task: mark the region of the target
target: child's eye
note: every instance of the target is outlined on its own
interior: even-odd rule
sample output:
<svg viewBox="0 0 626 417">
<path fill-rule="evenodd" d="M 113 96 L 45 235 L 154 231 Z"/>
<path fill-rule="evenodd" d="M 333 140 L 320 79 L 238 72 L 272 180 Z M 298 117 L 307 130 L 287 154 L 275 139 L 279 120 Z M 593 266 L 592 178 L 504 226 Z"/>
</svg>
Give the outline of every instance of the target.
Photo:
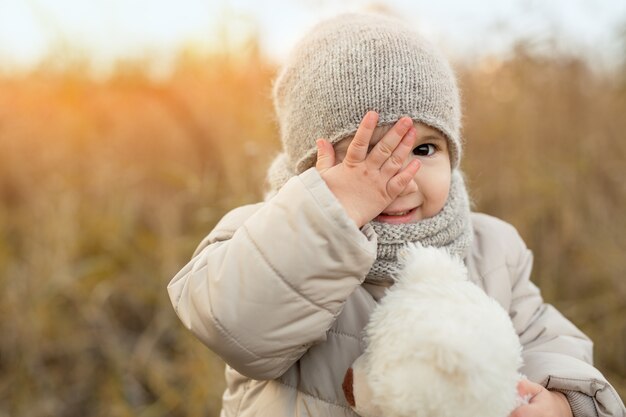
<svg viewBox="0 0 626 417">
<path fill-rule="evenodd" d="M 436 145 L 432 144 L 428 143 L 430 144 L 424 144 L 420 145 L 413 149 L 413 154 L 417 156 L 429 156 L 433 155 L 436 151 L 437 150 Z"/>
</svg>

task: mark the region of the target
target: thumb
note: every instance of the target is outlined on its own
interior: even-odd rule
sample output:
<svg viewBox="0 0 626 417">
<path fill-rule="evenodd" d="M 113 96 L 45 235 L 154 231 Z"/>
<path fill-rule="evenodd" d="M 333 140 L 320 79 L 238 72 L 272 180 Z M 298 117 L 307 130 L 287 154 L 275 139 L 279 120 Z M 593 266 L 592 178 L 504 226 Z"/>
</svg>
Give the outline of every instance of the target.
<svg viewBox="0 0 626 417">
<path fill-rule="evenodd" d="M 525 378 L 523 378 L 518 382 L 517 386 L 517 390 L 520 397 L 529 397 L 531 398 L 540 393 L 544 388 L 542 385 L 532 382 Z"/>
<path fill-rule="evenodd" d="M 317 149 L 317 154 L 316 169 L 321 172 L 323 172 L 330 168 L 334 166 L 335 162 L 335 154 L 334 149 L 330 143 L 324 139 L 319 139 L 316 141 Z"/>
</svg>

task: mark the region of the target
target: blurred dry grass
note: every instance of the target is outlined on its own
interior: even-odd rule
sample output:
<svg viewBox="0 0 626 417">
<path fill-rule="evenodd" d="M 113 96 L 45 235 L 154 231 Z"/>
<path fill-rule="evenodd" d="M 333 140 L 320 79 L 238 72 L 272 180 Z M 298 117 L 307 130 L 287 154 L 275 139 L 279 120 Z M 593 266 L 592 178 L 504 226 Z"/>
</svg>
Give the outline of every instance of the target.
<svg viewBox="0 0 626 417">
<path fill-rule="evenodd" d="M 42 70 L 0 77 L 0 416 L 217 416 L 223 384 L 221 362 L 180 326 L 167 297 L 165 285 L 186 262 L 198 242 L 229 208 L 260 199 L 265 169 L 279 145 L 269 95 L 274 68 L 255 52 L 244 56 L 181 57 L 171 78 L 152 82 L 141 64 L 122 64 L 110 79 L 96 81 L 86 76 L 79 65 L 59 71 Z M 457 68 L 464 93 L 466 150 L 464 164 L 478 209 L 500 217 L 515 224 L 536 255 L 535 278 L 546 297 L 596 341 L 596 363 L 624 396 L 626 391 L 626 219 L 622 214 L 626 206 L 626 80 L 610 74 L 593 74 L 582 62 L 562 56 L 539 58 L 520 47 L 508 61 L 486 60 L 476 65 Z"/>
</svg>

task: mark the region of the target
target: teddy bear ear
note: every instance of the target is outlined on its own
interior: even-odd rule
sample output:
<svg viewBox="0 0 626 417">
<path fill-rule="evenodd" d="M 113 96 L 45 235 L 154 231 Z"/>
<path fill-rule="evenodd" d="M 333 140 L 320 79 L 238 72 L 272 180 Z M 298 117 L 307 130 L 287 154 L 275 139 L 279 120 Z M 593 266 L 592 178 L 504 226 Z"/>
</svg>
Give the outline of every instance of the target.
<svg viewBox="0 0 626 417">
<path fill-rule="evenodd" d="M 346 371 L 342 386 L 346 400 L 355 412 L 362 417 L 379 417 L 387 414 L 381 412 L 379 407 L 374 404 L 373 400 L 377 393 L 370 387 L 367 376 L 365 371 L 366 355 L 361 355 L 355 360 L 350 368 Z"/>
<path fill-rule="evenodd" d="M 353 370 L 351 367 L 346 371 L 342 385 L 343 392 L 347 402 L 351 407 L 355 407 L 355 402 L 353 390 Z"/>
</svg>

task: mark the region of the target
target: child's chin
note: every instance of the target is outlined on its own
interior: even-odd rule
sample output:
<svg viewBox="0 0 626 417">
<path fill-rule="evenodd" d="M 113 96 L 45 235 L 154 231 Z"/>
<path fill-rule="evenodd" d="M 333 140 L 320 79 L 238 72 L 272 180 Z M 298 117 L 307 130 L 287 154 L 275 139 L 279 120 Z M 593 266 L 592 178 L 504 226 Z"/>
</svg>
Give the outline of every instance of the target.
<svg viewBox="0 0 626 417">
<path fill-rule="evenodd" d="M 396 216 L 381 214 L 373 220 L 381 223 L 394 224 L 401 224 L 414 223 L 419 220 L 418 215 L 418 208 L 414 208 L 407 213 L 401 216 Z"/>
</svg>

